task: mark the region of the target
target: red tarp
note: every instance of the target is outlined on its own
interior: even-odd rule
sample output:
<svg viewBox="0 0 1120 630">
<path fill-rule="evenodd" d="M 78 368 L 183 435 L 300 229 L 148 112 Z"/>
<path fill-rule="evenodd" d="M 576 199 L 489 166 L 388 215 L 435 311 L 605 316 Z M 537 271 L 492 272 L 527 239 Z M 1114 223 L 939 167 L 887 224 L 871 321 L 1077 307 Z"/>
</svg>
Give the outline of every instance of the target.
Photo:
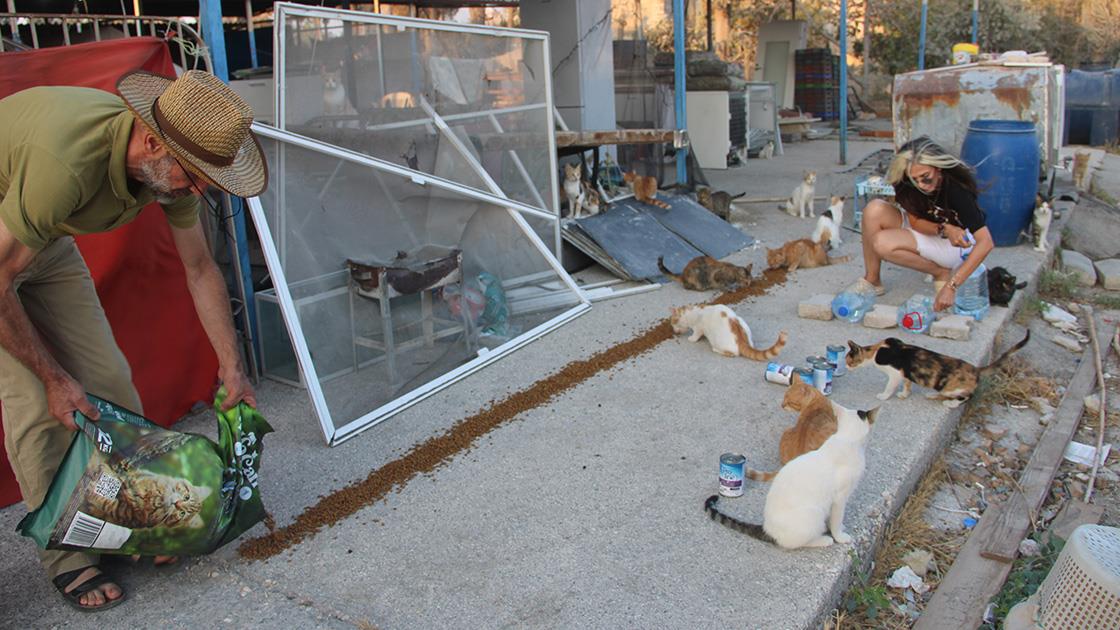
<svg viewBox="0 0 1120 630">
<path fill-rule="evenodd" d="M 185 273 L 174 246 L 169 227 L 158 204 L 151 204 L 130 224 L 108 233 L 79 236 L 76 242 L 89 267 L 117 341 L 131 365 L 146 417 L 163 426 L 169 426 L 188 412 L 196 401 L 209 401 L 216 381 L 217 360 L 198 319 L 185 282 Z M 129 38 L 33 51 L 0 53 L 0 98 L 33 86 L 58 85 L 91 87 L 115 92 L 116 80 L 127 71 L 140 68 L 168 76 L 175 74 L 169 51 L 163 40 L 152 38 Z M 0 458 L 0 506 L 10 505 L 21 498 L 5 452 Z"/>
</svg>

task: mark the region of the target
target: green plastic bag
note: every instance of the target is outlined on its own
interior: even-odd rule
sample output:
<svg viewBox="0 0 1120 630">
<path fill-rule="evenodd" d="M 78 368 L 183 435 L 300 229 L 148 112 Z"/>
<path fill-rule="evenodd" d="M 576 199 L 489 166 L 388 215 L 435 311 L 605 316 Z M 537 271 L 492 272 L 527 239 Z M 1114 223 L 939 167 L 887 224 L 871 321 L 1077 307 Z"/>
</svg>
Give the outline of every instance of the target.
<svg viewBox="0 0 1120 630">
<path fill-rule="evenodd" d="M 201 435 L 171 431 L 104 400 L 89 396 L 102 415 L 95 423 L 76 412 L 76 422 L 81 429 L 75 436 L 41 506 L 18 523 L 18 530 L 45 549 L 62 549 L 114 554 L 164 555 L 199 555 L 209 553 L 232 540 L 264 518 L 265 513 L 258 487 L 262 437 L 273 430 L 258 412 L 242 402 L 225 413 L 219 410 L 227 392 L 222 388 L 214 403 L 218 424 L 218 445 Z"/>
</svg>

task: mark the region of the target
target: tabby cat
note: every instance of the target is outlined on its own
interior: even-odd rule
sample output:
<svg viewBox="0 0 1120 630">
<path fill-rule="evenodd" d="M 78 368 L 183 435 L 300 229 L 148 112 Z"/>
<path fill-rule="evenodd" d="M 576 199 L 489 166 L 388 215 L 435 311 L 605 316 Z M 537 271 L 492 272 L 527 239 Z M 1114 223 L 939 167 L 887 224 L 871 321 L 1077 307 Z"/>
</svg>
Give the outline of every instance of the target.
<svg viewBox="0 0 1120 630">
<path fill-rule="evenodd" d="M 904 389 L 898 395 L 899 400 L 908 398 L 912 382 L 933 389 L 927 398 L 942 401 L 945 406 L 953 408 L 968 400 L 974 394 L 982 376 L 995 370 L 1012 354 L 1027 344 L 1031 335 L 1029 329 L 1024 338 L 987 367 L 979 368 L 963 360 L 911 345 L 892 337 L 871 346 L 861 346 L 849 340 L 848 344 L 850 349 L 846 359 L 847 366 L 852 369 L 873 364 L 888 376 L 888 382 L 883 392 L 876 396 L 881 400 L 888 400 L 902 383 Z"/>
<path fill-rule="evenodd" d="M 788 267 L 789 271 L 794 271 L 799 268 L 811 268 L 847 262 L 850 258 L 846 256 L 838 257 L 829 257 L 827 254 L 828 234 L 822 234 L 819 241 L 815 242 L 809 239 L 800 239 L 788 242 L 776 249 L 767 249 L 767 262 L 769 269 Z"/>
<path fill-rule="evenodd" d="M 697 200 L 699 204 L 707 209 L 717 216 L 726 221 L 730 220 L 731 212 L 731 202 L 736 199 L 745 195 L 745 193 L 740 193 L 736 195 L 732 195 L 725 191 L 719 190 L 714 190 L 705 186 L 697 187 Z"/>
<path fill-rule="evenodd" d="M 780 463 L 784 465 L 796 457 L 818 448 L 833 434 L 837 431 L 837 405 L 833 403 L 817 389 L 796 378 L 788 388 L 783 399 L 782 408 L 788 411 L 799 412 L 796 424 L 783 432 L 779 444 Z M 778 470 L 766 472 L 748 468 L 745 473 L 748 478 L 758 481 L 771 481 L 776 475 Z"/>
<path fill-rule="evenodd" d="M 92 476 L 96 483 L 105 478 L 121 482 L 114 498 L 109 498 L 96 491 L 87 492 L 83 510 L 92 516 L 127 528 L 176 527 L 199 528 L 205 525 L 200 513 L 203 503 L 211 492 L 211 488 L 195 486 L 185 479 L 152 473 L 141 469 L 131 469 L 124 472 L 102 463 L 100 470 Z"/>
<path fill-rule="evenodd" d="M 712 350 L 718 354 L 729 357 L 739 356 L 758 361 L 767 361 L 777 356 L 786 343 L 788 335 L 785 331 L 780 332 L 778 339 L 770 349 L 762 350 L 755 348 L 749 326 L 729 307 L 722 305 L 688 306 L 672 309 L 671 324 L 674 334 L 680 334 L 692 329 L 689 341 L 694 342 L 706 336 Z"/>
<path fill-rule="evenodd" d="M 654 177 L 640 175 L 633 171 L 628 171 L 623 176 L 624 181 L 629 185 L 633 192 L 634 196 L 638 201 L 666 209 L 670 208 L 668 203 L 656 199 L 657 187 L 657 182 Z"/>
<path fill-rule="evenodd" d="M 673 273 L 665 267 L 663 257 L 658 257 L 657 264 L 662 273 L 680 282 L 685 289 L 700 291 L 717 289 L 724 290 L 740 284 L 744 286 L 750 284 L 753 264 L 742 267 L 729 263 L 720 261 L 709 256 L 697 256 L 687 263 L 683 270 L 678 275 Z"/>
<path fill-rule="evenodd" d="M 878 409 L 856 411 L 837 406 L 837 429 L 818 449 L 801 454 L 782 467 L 774 478 L 766 497 L 762 525 L 745 522 L 720 512 L 716 506 L 719 496 L 714 494 L 705 501 L 704 508 L 713 520 L 758 539 L 788 549 L 831 546 L 834 542 L 847 545 L 854 539 L 843 530 L 843 519 L 847 501 L 863 476 L 866 466 L 866 445 L 870 427 L 876 420 Z"/>
</svg>

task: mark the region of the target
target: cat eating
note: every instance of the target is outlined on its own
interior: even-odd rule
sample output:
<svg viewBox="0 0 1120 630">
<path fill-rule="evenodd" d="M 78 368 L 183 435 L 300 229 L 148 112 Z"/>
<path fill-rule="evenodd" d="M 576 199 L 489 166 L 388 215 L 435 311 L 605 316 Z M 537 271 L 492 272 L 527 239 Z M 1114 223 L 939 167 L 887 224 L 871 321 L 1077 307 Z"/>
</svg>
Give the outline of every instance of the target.
<svg viewBox="0 0 1120 630">
<path fill-rule="evenodd" d="M 826 440 L 837 431 L 837 415 L 844 409 L 830 400 L 816 388 L 807 384 L 799 379 L 795 379 L 790 384 L 783 399 L 782 406 L 784 410 L 798 412 L 798 419 L 794 426 L 787 429 L 782 433 L 779 444 L 780 463 L 784 465 L 798 456 L 821 447 Z M 745 474 L 747 478 L 758 481 L 771 481 L 776 475 L 778 470 L 765 472 L 747 468 Z"/>
<path fill-rule="evenodd" d="M 904 386 L 897 398 L 904 399 L 909 396 L 912 382 L 936 390 L 926 396 L 933 400 L 941 400 L 946 407 L 954 408 L 971 398 L 979 384 L 981 377 L 997 369 L 1014 353 L 1026 345 L 1030 338 L 1029 329 L 1023 339 L 986 367 L 979 368 L 963 360 L 914 346 L 892 337 L 871 346 L 861 346 L 850 340 L 846 364 L 850 370 L 873 364 L 888 376 L 888 382 L 883 392 L 876 396 L 881 400 L 887 400 L 894 394 L 900 383 Z"/>
<path fill-rule="evenodd" d="M 780 332 L 777 340 L 769 349 L 761 350 L 754 347 L 752 336 L 749 326 L 729 307 L 723 305 L 687 306 L 672 309 L 670 321 L 674 333 L 679 335 L 691 329 L 693 333 L 687 338 L 693 343 L 706 336 L 713 351 L 723 356 L 732 357 L 740 356 L 757 361 L 767 361 L 776 357 L 785 345 L 788 337 L 785 331 Z"/>
<path fill-rule="evenodd" d="M 843 520 L 847 501 L 863 476 L 866 466 L 866 445 L 869 432 L 878 415 L 878 407 L 869 411 L 847 409 L 837 405 L 837 429 L 819 448 L 799 455 L 783 466 L 775 476 L 766 497 L 762 526 L 746 522 L 722 513 L 716 506 L 719 496 L 714 494 L 704 502 L 704 508 L 712 520 L 763 541 L 773 543 L 785 549 L 831 546 L 834 542 L 847 545 L 853 538 L 843 530 Z"/>
<path fill-rule="evenodd" d="M 840 232 L 842 226 L 845 197 L 837 196 L 831 196 L 829 208 L 819 217 L 811 238 L 813 242 L 828 241 L 830 250 L 842 244 Z"/>
<path fill-rule="evenodd" d="M 800 268 L 811 268 L 847 262 L 851 258 L 847 256 L 837 257 L 829 257 L 827 251 L 828 235 L 823 233 L 817 242 L 807 239 L 800 239 L 788 242 L 776 249 L 767 249 L 767 262 L 769 270 L 787 266 L 790 272 Z"/>
<path fill-rule="evenodd" d="M 635 198 L 640 202 L 650 204 L 665 209 L 671 208 L 668 203 L 656 199 L 657 187 L 657 180 L 651 176 L 640 175 L 633 171 L 628 171 L 623 176 L 624 181 L 630 186 Z"/>
<path fill-rule="evenodd" d="M 708 256 L 699 256 L 692 259 L 679 274 L 674 274 L 664 266 L 663 257 L 658 257 L 657 264 L 662 273 L 675 280 L 679 281 L 685 289 L 700 291 L 716 289 L 725 290 L 737 285 L 748 285 L 751 280 L 752 265 L 742 267 L 729 263 L 720 261 Z"/>
<path fill-rule="evenodd" d="M 816 171 L 810 170 L 805 172 L 802 182 L 795 188 L 790 198 L 778 207 L 792 216 L 803 218 L 816 216 L 813 204 L 813 198 L 815 193 Z"/>
</svg>

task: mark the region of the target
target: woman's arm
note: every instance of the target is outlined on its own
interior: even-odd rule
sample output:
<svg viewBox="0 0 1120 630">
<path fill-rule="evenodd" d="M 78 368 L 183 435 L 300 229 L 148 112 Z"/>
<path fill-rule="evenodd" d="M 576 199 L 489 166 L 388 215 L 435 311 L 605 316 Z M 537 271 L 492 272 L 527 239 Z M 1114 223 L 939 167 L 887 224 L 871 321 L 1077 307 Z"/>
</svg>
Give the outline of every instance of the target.
<svg viewBox="0 0 1120 630">
<path fill-rule="evenodd" d="M 925 235 L 934 236 L 938 236 L 938 223 L 919 217 L 907 210 L 908 220 L 911 228 L 920 233 Z"/>
<path fill-rule="evenodd" d="M 952 272 L 947 283 L 936 296 L 934 306 L 935 310 L 942 310 L 954 303 L 957 290 L 979 266 L 994 248 L 994 244 L 989 229 L 985 226 L 973 235 L 976 242 L 972 250 L 962 264 Z"/>
</svg>

